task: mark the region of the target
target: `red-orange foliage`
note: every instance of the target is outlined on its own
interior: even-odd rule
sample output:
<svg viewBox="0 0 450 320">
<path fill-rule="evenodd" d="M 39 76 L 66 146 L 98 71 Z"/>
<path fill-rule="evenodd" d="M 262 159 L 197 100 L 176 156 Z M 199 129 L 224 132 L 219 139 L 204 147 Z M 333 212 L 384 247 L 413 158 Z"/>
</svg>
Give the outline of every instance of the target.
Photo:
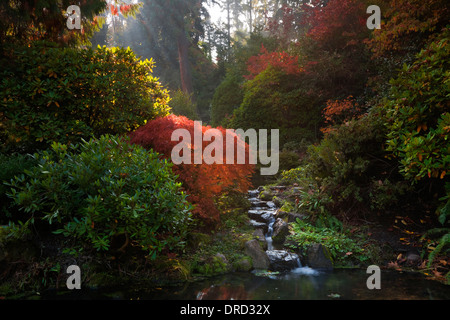
<svg viewBox="0 0 450 320">
<path fill-rule="evenodd" d="M 250 80 L 263 71 L 270 65 L 274 67 L 283 70 L 287 74 L 299 74 L 302 70 L 299 65 L 297 56 L 292 56 L 285 52 L 273 52 L 269 53 L 263 44 L 261 48 L 261 52 L 259 55 L 250 57 L 247 63 L 247 68 L 250 74 L 244 77 L 249 80 Z"/>
<path fill-rule="evenodd" d="M 350 120 L 356 116 L 361 110 L 356 102 L 352 98 L 354 97 L 350 96 L 343 100 L 328 100 L 326 108 L 324 108 L 323 112 L 325 123 L 329 126 L 319 129 L 325 134 L 333 130 L 334 125 L 342 124 Z"/>
<path fill-rule="evenodd" d="M 324 7 L 317 5 L 313 7 L 309 7 L 309 16 L 307 19 L 311 27 L 308 36 L 314 39 L 320 46 L 326 50 L 347 48 L 363 42 L 368 36 L 368 30 L 366 26 L 366 21 L 368 17 L 366 13 L 367 6 L 362 1 L 356 0 L 330 0 Z"/>
<path fill-rule="evenodd" d="M 450 11 L 449 1 L 445 0 L 384 0 L 383 18 L 380 29 L 373 30 L 373 37 L 367 42 L 375 57 L 388 56 L 394 52 L 401 54 L 405 54 L 412 47 L 416 44 L 410 39 L 426 39 L 431 32 L 435 31 L 439 31 L 448 24 Z"/>
<path fill-rule="evenodd" d="M 195 217 L 200 218 L 207 226 L 211 227 L 219 221 L 219 212 L 214 203 L 214 199 L 231 188 L 242 193 L 247 192 L 251 185 L 250 180 L 254 170 L 254 166 L 250 164 L 237 164 L 237 155 L 236 148 L 243 145 L 246 149 L 246 155 L 248 156 L 248 145 L 234 135 L 235 140 L 234 143 L 235 148 L 233 164 L 226 164 L 226 131 L 222 128 L 216 128 L 222 133 L 223 139 L 223 164 L 207 164 L 202 161 L 202 164 L 194 164 L 193 158 L 194 150 L 200 147 L 194 144 L 194 121 L 182 116 L 171 115 L 154 119 L 130 134 L 131 139 L 131 143 L 138 144 L 148 149 L 152 149 L 162 154 L 164 158 L 169 159 L 173 148 L 181 142 L 175 141 L 171 141 L 172 132 L 177 129 L 186 129 L 191 135 L 192 142 L 189 146 L 191 153 L 192 164 L 182 164 L 173 166 L 173 170 L 179 177 L 188 195 L 188 199 L 191 203 L 196 205 L 193 213 Z M 201 147 L 203 161 L 203 151 L 211 142 L 207 141 L 203 141 Z M 209 126 L 201 126 L 202 135 L 211 127 Z"/>
<path fill-rule="evenodd" d="M 117 5 L 117 7 L 112 4 L 109 5 L 110 12 L 112 15 L 119 16 L 119 9 L 121 13 L 124 14 L 128 13 L 129 10 L 130 12 L 131 6 L 132 5 L 124 5 L 120 6 L 120 9 Z"/>
</svg>

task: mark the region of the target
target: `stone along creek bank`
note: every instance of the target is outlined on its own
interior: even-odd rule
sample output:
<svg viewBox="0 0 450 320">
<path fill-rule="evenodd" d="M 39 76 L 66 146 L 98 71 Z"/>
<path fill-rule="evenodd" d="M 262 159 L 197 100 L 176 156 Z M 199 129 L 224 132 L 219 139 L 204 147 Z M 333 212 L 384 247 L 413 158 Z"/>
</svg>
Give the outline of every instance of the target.
<svg viewBox="0 0 450 320">
<path fill-rule="evenodd" d="M 290 272 L 306 274 L 318 274 L 317 269 L 332 269 L 331 261 L 325 257 L 322 246 L 319 244 L 313 246 L 307 251 L 307 266 L 303 267 L 298 254 L 285 249 L 283 246 L 285 239 L 289 234 L 289 227 L 288 223 L 278 216 L 278 209 L 276 205 L 273 201 L 265 201 L 260 199 L 259 194 L 260 190 L 249 190 L 249 199 L 251 206 L 248 212 L 250 223 L 255 229 L 254 233 L 255 239 L 246 242 L 245 247 L 246 254 L 252 258 L 253 262 L 253 268 L 257 270 L 266 270 L 282 272 Z"/>
</svg>

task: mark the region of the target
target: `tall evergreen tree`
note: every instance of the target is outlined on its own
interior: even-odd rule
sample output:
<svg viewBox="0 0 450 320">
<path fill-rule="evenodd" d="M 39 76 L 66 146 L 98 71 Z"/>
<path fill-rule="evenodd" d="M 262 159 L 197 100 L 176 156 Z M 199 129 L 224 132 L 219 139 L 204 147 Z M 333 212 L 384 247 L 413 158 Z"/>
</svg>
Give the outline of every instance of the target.
<svg viewBox="0 0 450 320">
<path fill-rule="evenodd" d="M 184 92 L 191 93 L 193 89 L 188 51 L 190 46 L 198 41 L 200 36 L 204 31 L 201 22 L 201 16 L 204 11 L 203 4 L 204 0 L 144 0 L 138 19 L 146 31 L 150 42 L 157 43 L 164 48 L 168 48 L 173 53 L 174 48 L 176 51 L 179 67 L 181 87 Z"/>
</svg>

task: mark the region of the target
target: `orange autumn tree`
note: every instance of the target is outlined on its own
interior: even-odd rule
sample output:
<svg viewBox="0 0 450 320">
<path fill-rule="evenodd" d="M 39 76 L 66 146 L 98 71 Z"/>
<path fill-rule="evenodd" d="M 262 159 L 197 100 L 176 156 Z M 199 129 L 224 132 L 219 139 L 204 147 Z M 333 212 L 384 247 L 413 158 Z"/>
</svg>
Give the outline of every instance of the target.
<svg viewBox="0 0 450 320">
<path fill-rule="evenodd" d="M 361 109 L 357 103 L 356 103 L 351 95 L 345 99 L 341 100 L 328 100 L 326 106 L 323 111 L 324 121 L 327 126 L 320 129 L 324 134 L 334 130 L 335 125 L 340 125 L 355 118 L 359 114 L 361 113 Z"/>
<path fill-rule="evenodd" d="M 305 5 L 304 7 L 308 14 L 305 20 L 311 27 L 307 34 L 308 37 L 314 39 L 320 48 L 331 51 L 338 50 L 345 50 L 350 51 L 357 49 L 369 35 L 369 31 L 366 26 L 366 20 L 368 16 L 366 12 L 367 5 L 363 2 L 359 0 L 330 0 L 324 5 L 319 5 L 324 1 L 314 0 L 314 6 Z"/>
<path fill-rule="evenodd" d="M 247 80 L 251 80 L 257 75 L 266 69 L 270 65 L 277 69 L 281 70 L 286 74 L 299 74 L 303 70 L 299 67 L 298 56 L 292 56 L 285 51 L 279 52 L 269 52 L 262 44 L 261 50 L 259 55 L 250 57 L 247 63 L 247 70 L 251 74 L 244 76 Z"/>
<path fill-rule="evenodd" d="M 205 164 L 203 153 L 211 141 L 202 141 L 201 146 L 196 145 L 194 139 L 194 121 L 182 116 L 172 115 L 154 119 L 130 134 L 131 142 L 161 153 L 164 158 L 169 159 L 174 148 L 179 145 L 181 141 L 171 141 L 172 133 L 177 129 L 186 129 L 190 134 L 192 143 L 187 145 L 191 152 L 191 164 L 174 164 L 172 169 L 179 177 L 188 195 L 188 200 L 195 205 L 194 217 L 199 218 L 208 228 L 212 228 L 220 221 L 220 214 L 213 201 L 219 196 L 231 189 L 243 193 L 247 192 L 251 185 L 250 180 L 254 170 L 254 166 L 248 163 L 249 147 L 245 142 L 233 135 L 233 146 L 235 151 L 243 147 L 246 154 L 246 164 L 237 164 L 237 156 L 238 152 L 234 152 L 233 163 L 227 163 L 226 154 L 227 135 L 226 130 L 220 127 L 215 129 L 221 133 L 223 138 L 223 164 Z M 194 152 L 201 147 L 202 164 L 194 164 Z M 202 136 L 211 126 L 201 126 Z"/>
<path fill-rule="evenodd" d="M 373 30 L 371 39 L 367 43 L 375 58 L 389 58 L 394 54 L 401 56 L 410 55 L 419 51 L 428 40 L 428 37 L 436 32 L 438 32 L 448 24 L 450 12 L 450 6 L 448 0 L 379 0 L 383 14 L 383 18 L 380 29 Z"/>
</svg>

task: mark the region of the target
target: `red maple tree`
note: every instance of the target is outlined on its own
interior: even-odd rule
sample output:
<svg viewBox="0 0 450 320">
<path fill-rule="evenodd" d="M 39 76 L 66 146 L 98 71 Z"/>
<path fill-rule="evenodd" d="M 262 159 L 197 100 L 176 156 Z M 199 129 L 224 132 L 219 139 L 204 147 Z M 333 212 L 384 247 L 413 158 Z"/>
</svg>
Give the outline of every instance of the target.
<svg viewBox="0 0 450 320">
<path fill-rule="evenodd" d="M 192 204 L 196 205 L 193 213 L 195 218 L 200 218 L 207 227 L 212 227 L 219 222 L 220 215 L 218 210 L 215 205 L 214 201 L 218 196 L 231 189 L 244 193 L 248 191 L 251 186 L 250 180 L 254 169 L 254 165 L 249 164 L 248 158 L 249 148 L 247 144 L 234 135 L 234 144 L 235 150 L 243 144 L 246 151 L 246 164 L 237 164 L 237 152 L 234 152 L 234 158 L 232 164 L 226 162 L 226 143 L 230 143 L 226 138 L 226 130 L 220 127 L 216 129 L 221 132 L 223 139 L 223 164 L 208 164 L 204 163 L 203 151 L 212 142 L 206 141 L 202 141 L 202 145 L 198 146 L 194 144 L 194 121 L 182 116 L 171 115 L 167 116 L 154 119 L 130 134 L 131 139 L 131 143 L 138 144 L 148 149 L 152 149 L 162 154 L 164 158 L 169 159 L 171 155 L 173 148 L 182 142 L 176 141 L 171 141 L 172 133 L 177 129 L 186 129 L 191 135 L 192 143 L 188 145 L 191 151 L 191 164 L 181 164 L 172 166 L 174 173 L 178 175 L 181 182 L 188 195 L 188 199 Z M 196 149 L 201 147 L 202 154 L 202 164 L 194 164 L 194 153 Z M 209 126 L 201 126 L 202 135 L 211 127 Z"/>
<path fill-rule="evenodd" d="M 325 134 L 334 130 L 333 126 L 342 124 L 356 117 L 361 113 L 361 109 L 352 96 L 350 96 L 343 100 L 328 100 L 326 106 L 323 111 L 324 119 L 327 126 L 319 129 Z"/>
<path fill-rule="evenodd" d="M 340 49 L 352 47 L 363 42 L 368 37 L 369 33 L 366 24 L 367 17 L 366 10 L 367 6 L 363 2 L 356 0 L 331 0 L 324 6 L 317 4 L 322 1 L 314 0 L 318 3 L 314 6 L 304 6 L 308 9 L 308 14 L 305 20 L 311 27 L 307 36 L 315 40 L 318 45 L 324 49 Z"/>
<path fill-rule="evenodd" d="M 263 71 L 270 65 L 283 71 L 287 74 L 299 74 L 302 70 L 300 66 L 299 67 L 298 57 L 289 55 L 286 51 L 278 52 L 269 52 L 262 44 L 261 50 L 259 55 L 250 57 L 247 63 L 247 69 L 250 74 L 245 76 L 246 79 L 250 80 Z"/>
</svg>

